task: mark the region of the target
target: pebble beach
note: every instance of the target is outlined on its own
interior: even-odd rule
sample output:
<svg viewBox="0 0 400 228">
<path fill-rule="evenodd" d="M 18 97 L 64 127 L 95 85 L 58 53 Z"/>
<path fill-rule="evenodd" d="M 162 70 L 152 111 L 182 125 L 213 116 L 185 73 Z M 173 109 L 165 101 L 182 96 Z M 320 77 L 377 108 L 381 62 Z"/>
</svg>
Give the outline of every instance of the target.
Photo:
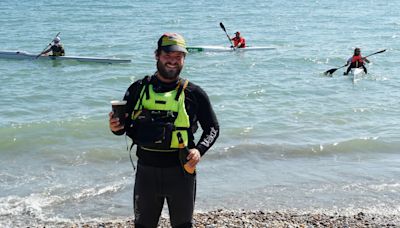
<svg viewBox="0 0 400 228">
<path fill-rule="evenodd" d="M 285 227 L 289 228 L 296 227 L 368 227 L 400 227 L 400 217 L 396 215 L 389 215 L 367 214 L 362 212 L 352 215 L 341 215 L 336 213 L 332 214 L 318 213 L 310 213 L 302 214 L 294 212 L 268 212 L 259 210 L 257 211 L 232 211 L 219 209 L 207 212 L 195 213 L 194 218 L 195 223 L 194 227 L 203 228 L 217 228 L 222 227 L 237 228 L 248 227 L 246 228 L 269 227 Z M 55 226 L 60 227 L 83 228 L 101 227 L 114 228 L 125 228 L 134 227 L 134 221 L 127 218 L 127 220 L 100 222 L 87 222 L 72 224 L 48 224 L 43 226 L 50 227 Z M 170 228 L 169 218 L 161 217 L 158 228 Z"/>
</svg>

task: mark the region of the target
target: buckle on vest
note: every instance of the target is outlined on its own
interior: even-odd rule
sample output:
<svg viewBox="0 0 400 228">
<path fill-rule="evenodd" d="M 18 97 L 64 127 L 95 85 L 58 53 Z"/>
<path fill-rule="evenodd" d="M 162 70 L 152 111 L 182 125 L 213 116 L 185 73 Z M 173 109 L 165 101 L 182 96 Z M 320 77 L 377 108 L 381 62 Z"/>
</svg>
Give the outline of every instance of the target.
<svg viewBox="0 0 400 228">
<path fill-rule="evenodd" d="M 167 111 L 167 114 L 166 112 L 167 117 L 171 117 L 174 118 L 175 116 L 173 111 Z"/>
</svg>

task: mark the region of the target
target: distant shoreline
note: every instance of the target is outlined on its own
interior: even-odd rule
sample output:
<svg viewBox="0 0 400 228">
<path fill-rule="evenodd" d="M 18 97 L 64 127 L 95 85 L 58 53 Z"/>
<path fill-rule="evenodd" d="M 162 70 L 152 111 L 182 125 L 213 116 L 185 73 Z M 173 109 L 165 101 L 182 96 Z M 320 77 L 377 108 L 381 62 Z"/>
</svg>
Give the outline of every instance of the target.
<svg viewBox="0 0 400 228">
<path fill-rule="evenodd" d="M 232 211 L 219 209 L 207 212 L 199 212 L 195 213 L 194 218 L 195 223 L 194 227 L 205 227 L 209 228 L 228 227 L 290 227 L 294 226 L 299 227 L 400 227 L 400 215 L 389 215 L 367 214 L 362 212 L 352 215 L 343 215 L 337 214 L 331 215 L 323 213 L 307 213 L 303 214 L 299 213 L 283 212 L 248 211 Z M 80 227 L 134 227 L 133 219 L 104 222 L 85 222 L 73 224 L 42 224 L 47 227 L 51 227 L 54 225 L 58 227 L 71 227 L 75 228 Z M 161 217 L 158 228 L 167 228 L 171 227 L 168 218 Z"/>
</svg>

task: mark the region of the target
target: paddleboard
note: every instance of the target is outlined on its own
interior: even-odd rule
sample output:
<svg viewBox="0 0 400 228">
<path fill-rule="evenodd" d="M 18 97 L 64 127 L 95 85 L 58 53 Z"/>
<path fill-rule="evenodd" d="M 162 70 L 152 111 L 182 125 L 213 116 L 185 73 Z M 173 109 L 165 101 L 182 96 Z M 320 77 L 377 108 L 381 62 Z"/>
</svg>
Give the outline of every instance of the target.
<svg viewBox="0 0 400 228">
<path fill-rule="evenodd" d="M 188 46 L 187 48 L 188 52 L 233 52 L 237 52 L 256 51 L 274 50 L 277 48 L 270 46 L 258 46 L 260 47 L 254 46 L 255 47 L 250 46 L 245 48 L 237 48 L 235 49 L 230 47 L 218 46 L 207 45 L 203 46 Z"/>
<path fill-rule="evenodd" d="M 363 68 L 352 68 L 350 72 L 350 76 L 353 83 L 354 83 L 361 79 L 365 74 L 365 73 Z"/>
<path fill-rule="evenodd" d="M 74 60 L 82 62 L 87 62 L 108 63 L 129 63 L 132 61 L 128 59 L 110 58 L 93 57 L 77 56 L 41 56 L 37 57 L 37 54 L 30 53 L 23 51 L 0 51 L 0 58 L 17 59 L 23 59 L 34 60 L 38 59 L 49 60 Z"/>
</svg>

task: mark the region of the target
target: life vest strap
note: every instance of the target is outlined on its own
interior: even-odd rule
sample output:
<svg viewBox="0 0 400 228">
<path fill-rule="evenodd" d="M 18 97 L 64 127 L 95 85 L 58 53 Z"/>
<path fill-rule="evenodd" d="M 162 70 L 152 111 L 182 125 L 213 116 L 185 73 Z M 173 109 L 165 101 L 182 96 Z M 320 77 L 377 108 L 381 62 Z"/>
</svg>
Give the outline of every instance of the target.
<svg viewBox="0 0 400 228">
<path fill-rule="evenodd" d="M 174 131 L 179 130 L 189 130 L 189 128 L 185 127 L 174 127 Z"/>
<path fill-rule="evenodd" d="M 179 98 L 181 93 L 185 90 L 189 82 L 189 80 L 185 79 L 182 78 L 179 83 L 179 87 L 177 93 L 175 97 L 175 99 L 177 102 Z"/>
<path fill-rule="evenodd" d="M 151 78 L 151 77 L 147 75 L 141 81 L 141 85 L 139 91 L 138 91 L 140 96 L 139 101 L 138 109 L 141 110 L 142 108 L 142 103 L 144 94 L 146 94 L 146 99 L 148 100 L 150 97 L 149 90 L 149 86 Z M 143 88 L 144 87 L 145 92 L 141 94 Z"/>
<path fill-rule="evenodd" d="M 154 149 L 146 147 L 140 146 L 141 149 L 154 152 L 174 152 L 179 150 L 178 148 L 174 149 Z"/>
</svg>

